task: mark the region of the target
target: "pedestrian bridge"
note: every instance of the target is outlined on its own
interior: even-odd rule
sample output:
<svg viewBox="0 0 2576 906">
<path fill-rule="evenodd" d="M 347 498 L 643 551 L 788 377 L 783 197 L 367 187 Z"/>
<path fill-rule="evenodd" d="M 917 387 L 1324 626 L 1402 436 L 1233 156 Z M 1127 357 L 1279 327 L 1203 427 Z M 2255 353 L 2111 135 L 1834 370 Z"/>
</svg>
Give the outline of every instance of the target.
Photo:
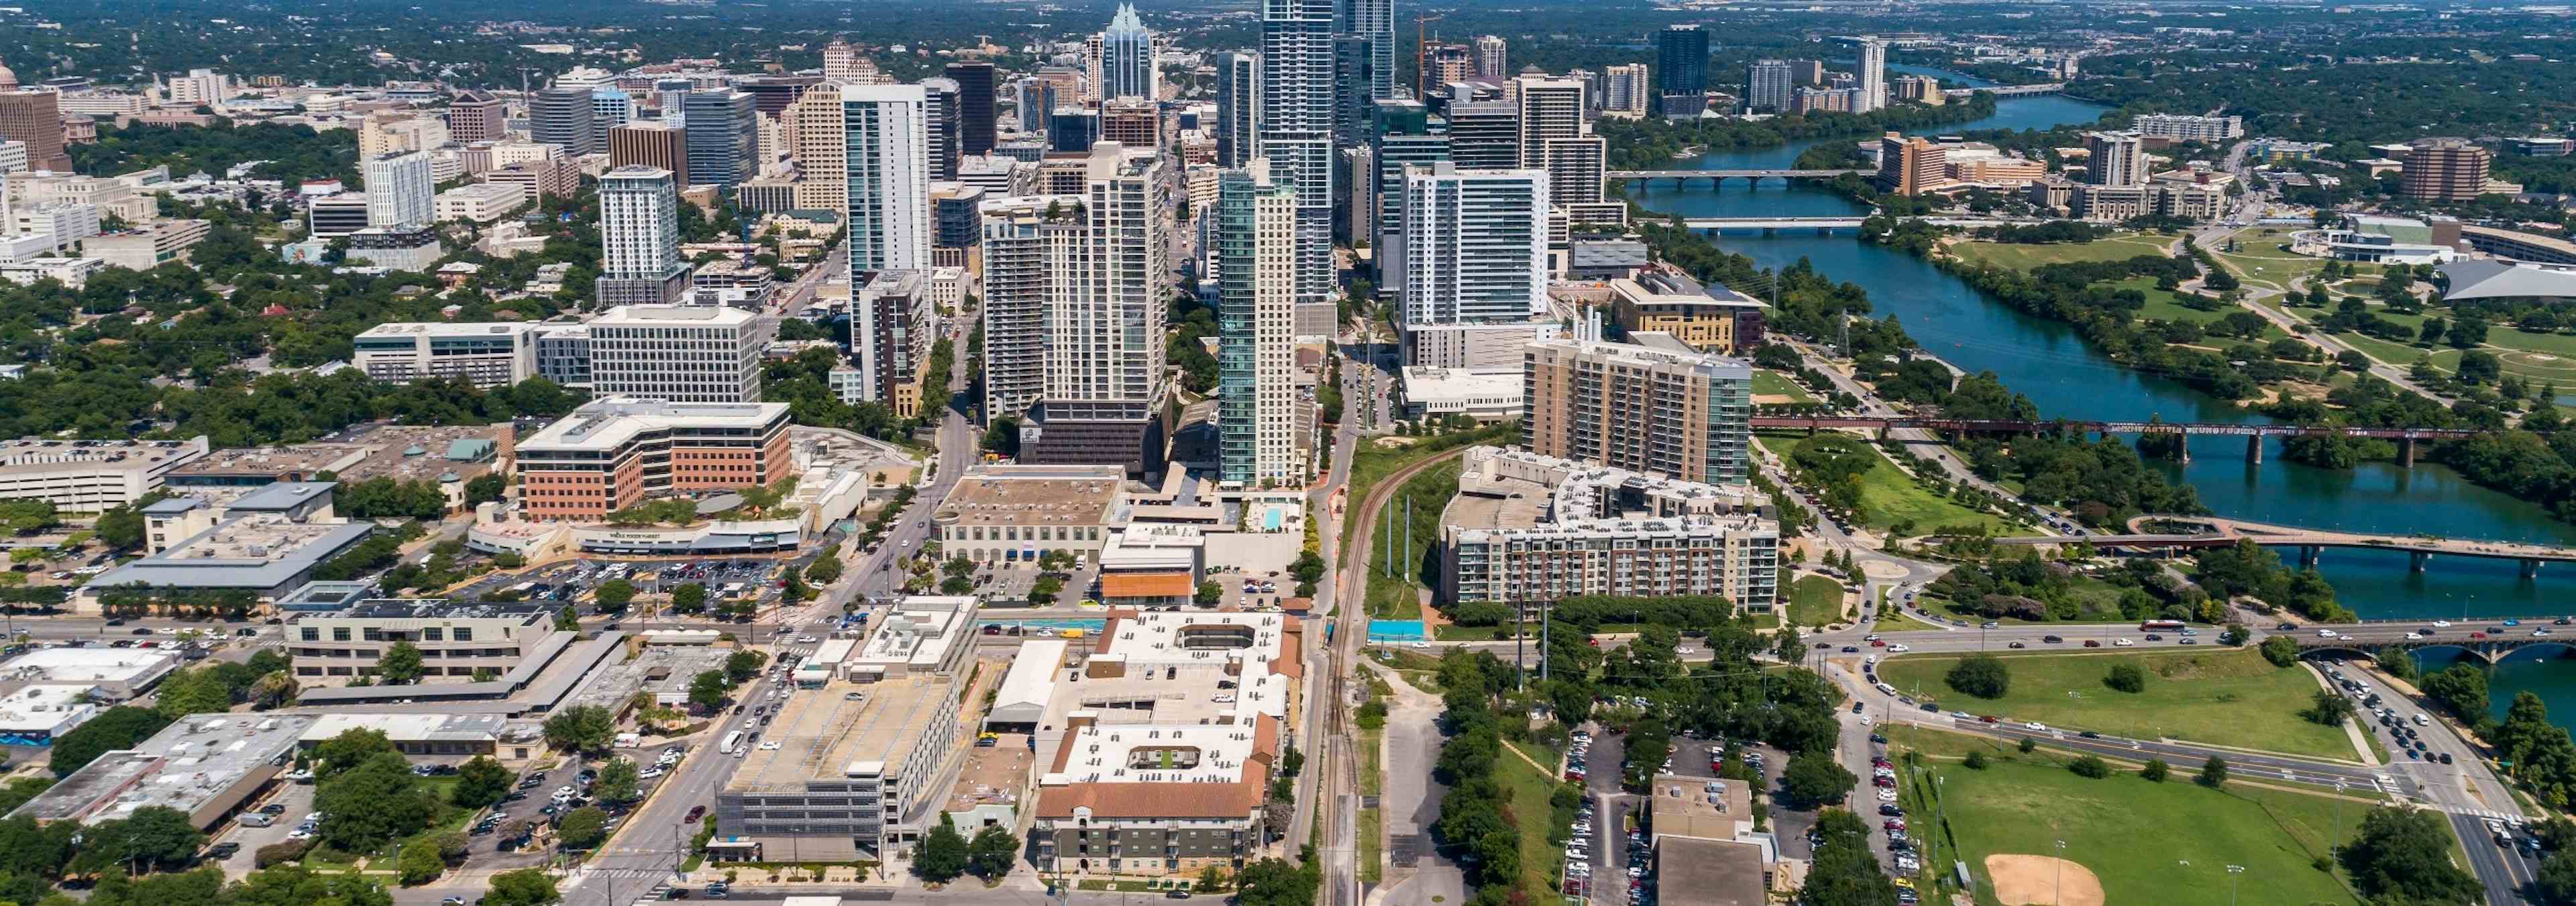
<svg viewBox="0 0 2576 906">
<path fill-rule="evenodd" d="M 2054 94 L 2062 92 L 2065 87 L 2064 83 L 2043 83 L 2039 84 L 2004 86 L 2000 85 L 1974 88 L 1960 88 L 1946 89 L 1942 92 L 1947 96 L 1964 98 L 1979 92 L 1986 92 L 2001 97 L 2012 97 Z"/>
<path fill-rule="evenodd" d="M 2245 539 L 2264 546 L 2297 548 L 2301 568 L 2316 567 L 2325 548 L 2370 549 L 2406 552 L 2413 571 L 2424 572 L 2434 554 L 2518 561 L 2522 578 L 2533 580 L 2544 562 L 2576 562 L 2576 548 L 2510 542 L 2352 533 L 2202 516 L 2147 515 L 2129 520 L 2129 534 L 2087 536 L 2080 540 L 2097 546 L 2148 549 L 2187 549 L 2231 546 Z M 2042 536 L 1994 539 L 1998 544 L 2067 544 L 2076 539 Z"/>
</svg>

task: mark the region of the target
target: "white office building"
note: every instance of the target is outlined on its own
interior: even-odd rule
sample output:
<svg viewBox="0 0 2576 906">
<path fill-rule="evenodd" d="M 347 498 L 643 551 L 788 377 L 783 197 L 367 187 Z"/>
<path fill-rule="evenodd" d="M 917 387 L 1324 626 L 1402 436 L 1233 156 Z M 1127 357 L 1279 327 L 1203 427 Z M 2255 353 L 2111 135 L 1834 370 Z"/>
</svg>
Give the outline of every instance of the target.
<svg viewBox="0 0 2576 906">
<path fill-rule="evenodd" d="M 0 441 L 0 499 L 16 500 L 35 499 L 51 502 L 60 512 L 95 513 L 132 503 L 163 486 L 165 475 L 209 453 L 208 439 L 202 435 L 183 441 L 89 441 L 34 438 Z"/>
<path fill-rule="evenodd" d="M 920 85 L 847 85 L 842 87 L 850 265 L 852 274 L 886 270 L 918 270 L 932 267 L 929 198 L 930 173 L 927 94 Z"/>
<path fill-rule="evenodd" d="M 430 155 L 426 150 L 382 154 L 365 161 L 363 170 L 369 226 L 392 227 L 429 224 L 435 221 L 436 184 L 431 172 Z"/>
<path fill-rule="evenodd" d="M 1860 102 L 1867 107 L 1853 112 L 1866 112 L 1884 109 L 1887 100 L 1886 65 L 1886 43 L 1872 39 L 1861 42 L 1859 49 L 1859 73 Z"/>
<path fill-rule="evenodd" d="M 1540 170 L 1463 170 L 1445 162 L 1426 167 L 1407 167 L 1404 173 L 1400 248 L 1389 251 L 1400 272 L 1402 326 L 1406 333 L 1408 364 L 1426 367 L 1474 367 L 1473 356 L 1433 355 L 1413 336 L 1419 330 L 1460 325 L 1522 324 L 1547 312 L 1549 176 Z"/>
<path fill-rule="evenodd" d="M 1269 158 L 1274 178 L 1292 185 L 1298 197 L 1297 292 L 1299 304 L 1332 304 L 1335 284 L 1331 237 L 1334 150 L 1336 10 L 1334 0 L 1268 0 L 1262 6 L 1262 38 L 1259 79 L 1259 156 Z"/>
<path fill-rule="evenodd" d="M 672 171 L 654 167 L 629 165 L 612 170 L 600 179 L 601 228 L 603 257 L 596 288 L 600 305 L 666 305 L 678 302 L 687 285 L 687 267 L 679 255 L 676 183 Z"/>
<path fill-rule="evenodd" d="M 748 311 L 726 307 L 618 306 L 588 323 L 591 383 L 596 397 L 628 396 L 682 403 L 752 403 L 761 401 L 760 359 L 772 331 L 767 319 Z"/>
<path fill-rule="evenodd" d="M 1045 391 L 1045 313 L 1053 279 L 1046 212 L 1051 207 L 1064 212 L 1076 200 L 1070 197 L 1029 195 L 987 199 L 979 207 L 984 272 L 982 318 L 985 337 L 985 419 L 1019 418 Z"/>
<path fill-rule="evenodd" d="M 541 325 L 523 322 L 398 322 L 377 325 L 353 337 L 352 365 L 378 382 L 405 384 L 430 377 L 466 379 L 481 389 L 514 384 L 538 375 L 534 341 Z"/>
</svg>

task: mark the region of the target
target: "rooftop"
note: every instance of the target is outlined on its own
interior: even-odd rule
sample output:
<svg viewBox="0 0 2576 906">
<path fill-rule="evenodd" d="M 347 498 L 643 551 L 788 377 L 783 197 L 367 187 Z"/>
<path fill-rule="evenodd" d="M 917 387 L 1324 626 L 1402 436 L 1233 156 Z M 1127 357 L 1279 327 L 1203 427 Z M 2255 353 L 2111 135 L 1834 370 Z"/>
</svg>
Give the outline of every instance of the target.
<svg viewBox="0 0 2576 906">
<path fill-rule="evenodd" d="M 95 686 L 84 683 L 36 683 L 16 687 L 0 697 L 0 734 L 49 734 L 72 723 L 85 720 L 102 705 L 93 703 L 90 698 Z"/>
<path fill-rule="evenodd" d="M 446 741 L 467 742 L 486 741 L 498 738 L 508 726 L 508 718 L 498 714 L 388 713 L 327 713 L 312 715 L 315 721 L 298 739 L 304 743 L 317 743 L 334 738 L 350 730 L 364 729 L 381 732 L 389 739 L 399 741 Z"/>
<path fill-rule="evenodd" d="M 2447 284 L 2444 296 L 2446 300 L 2502 298 L 2576 298 L 2576 268 L 2540 266 L 2485 259 L 2462 259 L 2443 264 L 2439 269 Z"/>
<path fill-rule="evenodd" d="M 718 306 L 622 306 L 614 306 L 588 323 L 592 328 L 636 326 L 721 327 L 739 327 L 752 323 L 758 316 L 750 311 Z"/>
<path fill-rule="evenodd" d="M 0 441 L 0 473 L 51 471 L 62 464 L 76 462 L 144 468 L 196 456 L 199 447 L 190 441 L 133 441 L 16 439 Z"/>
<path fill-rule="evenodd" d="M 1123 470 L 1115 466 L 1076 466 L 999 465 L 971 467 L 949 493 L 934 517 L 942 525 L 1010 525 L 1093 524 L 1116 521 L 1116 511 L 1124 504 Z"/>
<path fill-rule="evenodd" d="M 33 649 L 0 664 L 0 678 L 23 681 L 90 684 L 109 683 L 144 684 L 175 667 L 181 658 L 177 652 L 167 649 L 134 649 L 95 647 L 74 648 L 57 647 Z"/>
<path fill-rule="evenodd" d="M 973 645 L 974 619 L 979 600 L 971 596 L 915 596 L 908 596 L 895 603 L 875 626 L 863 645 L 843 661 L 855 667 L 902 665 L 911 672 L 927 672 L 936 669 L 957 645 Z"/>
<path fill-rule="evenodd" d="M 1609 363 L 1642 369 L 1687 369 L 1702 376 L 1721 379 L 1751 381 L 1751 366 L 1746 360 L 1710 353 L 1679 353 L 1630 344 L 1572 338 L 1537 339 L 1528 344 L 1532 348 L 1550 348 L 1605 360 Z"/>
<path fill-rule="evenodd" d="M 337 471 L 361 462 L 370 451 L 365 445 L 341 442 L 217 450 L 174 471 L 171 477 L 183 485 L 192 477 L 210 478 L 231 476 L 270 477 L 293 475 L 311 476 L 323 471 Z"/>
<path fill-rule="evenodd" d="M 780 709 L 762 741 L 779 744 L 779 749 L 753 748 L 727 784 L 728 791 L 802 790 L 807 781 L 881 776 L 888 765 L 901 765 L 938 719 L 953 719 L 959 680 L 950 676 L 914 674 L 866 684 L 831 682 L 819 690 L 797 690 Z"/>
<path fill-rule="evenodd" d="M 544 326 L 538 322 L 397 322 L 380 324 L 357 335 L 355 339 L 360 340 L 400 337 L 510 337 L 529 332 Z M 511 187 L 476 184 L 465 187 L 509 191 Z"/>
<path fill-rule="evenodd" d="M 1720 285 L 1706 286 L 1678 272 L 1655 270 L 1642 272 L 1632 278 L 1623 277 L 1611 279 L 1610 286 L 1626 301 L 1637 304 L 1665 306 L 1690 305 L 1735 308 L 1768 308 L 1764 303 Z"/>
<path fill-rule="evenodd" d="M 1658 845 L 1655 868 L 1660 901 L 1671 906 L 1762 906 L 1769 901 L 1761 846 L 1756 844 L 1689 838 L 1666 838 Z"/>
<path fill-rule="evenodd" d="M 554 607 L 544 602 L 481 602 L 441 599 L 378 598 L 358 602 L 340 613 L 308 615 L 299 620 L 347 619 L 360 620 L 384 620 L 401 619 L 422 620 L 514 618 L 530 624 L 555 615 Z"/>
<path fill-rule="evenodd" d="M 1662 773 L 1655 776 L 1651 790 L 1650 811 L 1655 834 L 1659 837 L 1684 837 L 1714 840 L 1733 840 L 1752 829 L 1753 817 L 1749 786 L 1745 783 L 1706 777 Z"/>
<path fill-rule="evenodd" d="M 615 397 L 585 404 L 519 443 L 521 452 L 563 449 L 586 450 L 615 449 L 650 431 L 674 429 L 730 429 L 756 431 L 783 420 L 789 408 L 786 403 L 691 403 L 632 397 Z"/>
<path fill-rule="evenodd" d="M 274 589 L 360 541 L 374 529 L 370 522 L 299 523 L 274 514 L 262 513 L 229 520 L 155 554 L 126 564 L 97 577 L 90 585 L 101 589 L 137 583 L 153 587 Z"/>
<path fill-rule="evenodd" d="M 197 715 L 174 723 L 133 749 L 108 752 L 10 813 L 10 817 L 31 816 L 39 821 L 76 820 L 90 824 L 127 817 L 137 808 L 163 805 L 192 815 L 255 773 L 279 771 L 279 763 L 319 717 L 311 715 L 275 714 L 267 715 Z"/>
</svg>

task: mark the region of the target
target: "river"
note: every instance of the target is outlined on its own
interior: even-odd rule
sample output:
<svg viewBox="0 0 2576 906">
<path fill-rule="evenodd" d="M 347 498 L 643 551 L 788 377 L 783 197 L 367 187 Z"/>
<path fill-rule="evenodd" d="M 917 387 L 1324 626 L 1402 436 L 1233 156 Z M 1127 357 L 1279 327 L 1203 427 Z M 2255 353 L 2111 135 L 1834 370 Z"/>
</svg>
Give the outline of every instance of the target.
<svg viewBox="0 0 2576 906">
<path fill-rule="evenodd" d="M 2089 348 L 2069 327 L 2011 310 L 1910 254 L 1863 242 L 1851 235 L 1795 235 L 1785 230 L 1776 236 L 1722 235 L 1716 243 L 1773 268 L 1806 258 L 1822 273 L 1866 287 L 1876 313 L 1896 316 L 1927 350 L 1969 372 L 1990 371 L 2036 403 L 2043 415 L 2127 420 L 2264 421 L 2264 417 L 2224 404 L 2179 383 L 2134 373 Z M 2373 463 L 2343 472 L 2285 462 L 2275 442 L 2259 464 L 2245 462 L 2242 441 L 2206 437 L 2195 440 L 2191 464 L 2163 463 L 2171 478 L 2192 484 L 2208 509 L 2223 516 L 2317 528 L 2568 544 L 2576 542 L 2576 529 L 2528 502 L 2472 484 L 2444 466 Z M 2412 573 L 2403 554 L 2358 550 L 2328 550 L 2320 567 L 2342 601 L 2366 618 L 2556 616 L 2575 569 L 2544 570 L 2538 581 L 2521 580 L 2512 561 L 2436 556 L 2425 573 Z M 1772 180 L 1750 188 L 1740 179 L 1713 189 L 1707 183 L 1630 185 L 1628 195 L 1648 210 L 1704 217 L 1850 215 L 1865 208 L 1819 185 Z M 1994 117 L 1943 128 L 1945 133 L 2001 128 L 2028 129 L 2094 121 L 2103 107 L 2053 95 L 2002 100 Z M 2576 671 L 2527 656 L 2498 670 L 2494 683 L 2499 711 L 2517 688 L 2540 690 L 2564 723 L 2576 718 Z M 1706 169 L 1786 168 L 1811 142 L 1766 149 L 1715 153 L 1673 163 L 1674 167 Z M 1947 85 L 1978 84 L 1960 73 L 1893 65 L 1890 69 L 1939 76 Z"/>
</svg>

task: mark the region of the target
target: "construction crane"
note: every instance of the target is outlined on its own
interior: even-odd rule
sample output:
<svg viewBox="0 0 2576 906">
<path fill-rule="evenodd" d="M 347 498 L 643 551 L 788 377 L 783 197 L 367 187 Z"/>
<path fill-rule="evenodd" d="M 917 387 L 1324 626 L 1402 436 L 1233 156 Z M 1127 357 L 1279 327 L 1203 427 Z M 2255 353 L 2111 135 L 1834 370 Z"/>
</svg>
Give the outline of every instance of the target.
<svg viewBox="0 0 2576 906">
<path fill-rule="evenodd" d="M 1417 28 L 1417 81 L 1416 96 L 1418 98 L 1428 98 L 1427 81 L 1428 77 L 1427 62 L 1427 24 L 1444 18 L 1439 14 L 1415 17 Z"/>
</svg>

